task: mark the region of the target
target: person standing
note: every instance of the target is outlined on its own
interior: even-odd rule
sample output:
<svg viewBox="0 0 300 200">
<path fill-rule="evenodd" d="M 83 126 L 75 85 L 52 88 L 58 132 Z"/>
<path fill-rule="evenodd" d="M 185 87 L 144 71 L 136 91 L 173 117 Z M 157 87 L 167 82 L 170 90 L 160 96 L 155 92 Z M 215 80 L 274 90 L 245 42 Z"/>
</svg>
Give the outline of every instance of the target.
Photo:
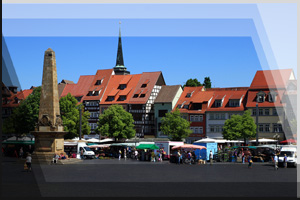
<svg viewBox="0 0 300 200">
<path fill-rule="evenodd" d="M 213 159 L 213 155 L 212 150 L 210 150 L 210 154 L 209 157 L 210 161 L 210 165 L 212 165 Z"/>
<path fill-rule="evenodd" d="M 29 171 L 30 173 L 32 169 L 31 168 L 32 158 L 30 153 L 28 153 L 26 158 L 27 172 Z"/>
<path fill-rule="evenodd" d="M 121 158 L 121 154 L 122 154 L 121 150 L 119 150 L 119 161 Z"/>
<path fill-rule="evenodd" d="M 124 157 L 125 161 L 127 157 L 126 154 L 126 149 L 124 149 Z"/>
<path fill-rule="evenodd" d="M 284 156 L 284 168 L 287 168 L 287 157 L 285 153 Z"/>
<path fill-rule="evenodd" d="M 241 154 L 242 156 L 242 162 L 244 165 L 245 161 L 245 155 L 243 151 L 243 149 Z"/>
<path fill-rule="evenodd" d="M 21 147 L 19 151 L 19 157 L 22 158 L 23 158 L 23 147 Z"/>
<path fill-rule="evenodd" d="M 136 149 L 134 153 L 135 153 L 135 157 L 138 161 L 138 151 Z"/>
<path fill-rule="evenodd" d="M 278 158 L 277 154 L 275 154 L 274 159 L 275 170 L 278 170 Z"/>
<path fill-rule="evenodd" d="M 84 151 L 83 153 L 83 149 L 84 148 L 80 147 L 81 148 L 80 153 L 81 159 L 84 159 L 84 154 L 83 156 Z"/>
</svg>

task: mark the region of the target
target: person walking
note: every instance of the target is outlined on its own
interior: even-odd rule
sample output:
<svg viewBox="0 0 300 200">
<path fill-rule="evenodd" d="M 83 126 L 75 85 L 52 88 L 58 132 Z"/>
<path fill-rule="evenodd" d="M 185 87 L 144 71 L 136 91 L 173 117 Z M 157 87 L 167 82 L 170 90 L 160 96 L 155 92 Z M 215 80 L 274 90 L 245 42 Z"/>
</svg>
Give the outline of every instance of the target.
<svg viewBox="0 0 300 200">
<path fill-rule="evenodd" d="M 126 149 L 124 149 L 124 157 L 125 161 L 127 158 L 126 153 Z"/>
<path fill-rule="evenodd" d="M 248 164 L 249 162 L 248 168 L 252 168 L 252 164 L 253 162 L 250 154 L 248 157 Z"/>
<path fill-rule="evenodd" d="M 277 169 L 278 171 L 278 158 L 277 154 L 275 154 L 274 159 L 274 163 L 275 167 L 274 165 L 276 171 Z"/>
<path fill-rule="evenodd" d="M 284 161 L 283 165 L 284 163 L 284 168 L 287 168 L 287 157 L 285 153 L 284 155 Z"/>
<path fill-rule="evenodd" d="M 213 159 L 213 155 L 212 150 L 210 150 L 210 154 L 209 157 L 210 161 L 210 165 L 212 165 Z"/>
<path fill-rule="evenodd" d="M 180 166 L 181 163 L 182 155 L 178 149 L 177 157 L 178 155 L 178 163 Z"/>
<path fill-rule="evenodd" d="M 83 149 L 84 148 L 80 147 L 81 148 L 80 153 L 81 159 L 84 159 L 84 154 L 83 156 L 84 151 L 83 153 Z"/>
<path fill-rule="evenodd" d="M 121 150 L 119 150 L 119 161 L 121 158 L 121 154 L 122 154 Z"/>
<path fill-rule="evenodd" d="M 27 172 L 29 171 L 30 173 L 32 170 L 31 166 L 32 160 L 32 158 L 30 153 L 28 153 L 26 158 Z"/>
</svg>

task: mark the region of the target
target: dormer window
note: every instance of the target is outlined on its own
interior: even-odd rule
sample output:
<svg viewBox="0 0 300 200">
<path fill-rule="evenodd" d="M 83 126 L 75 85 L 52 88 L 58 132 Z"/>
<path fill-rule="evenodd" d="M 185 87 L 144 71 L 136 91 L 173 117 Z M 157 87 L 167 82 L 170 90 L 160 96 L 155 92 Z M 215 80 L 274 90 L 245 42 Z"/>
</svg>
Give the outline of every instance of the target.
<svg viewBox="0 0 300 200">
<path fill-rule="evenodd" d="M 108 96 L 106 101 L 113 101 L 114 100 L 114 96 Z"/>
<path fill-rule="evenodd" d="M 17 97 L 15 97 L 14 100 L 15 102 L 13 103 L 18 103 L 19 102 Z"/>
<path fill-rule="evenodd" d="M 239 106 L 240 102 L 238 99 L 230 99 L 229 102 L 229 106 L 232 107 L 239 107 L 240 105 Z"/>
<path fill-rule="evenodd" d="M 189 98 L 191 97 L 194 92 L 193 90 L 191 93 L 187 93 L 186 97 Z"/>
<path fill-rule="evenodd" d="M 258 93 L 257 94 L 257 102 L 260 103 L 264 102 L 265 100 L 265 94 L 266 96 L 265 92 L 261 91 Z"/>
<path fill-rule="evenodd" d="M 142 87 L 143 88 L 147 87 L 147 84 L 142 84 L 141 88 Z"/>
<path fill-rule="evenodd" d="M 146 79 L 142 85 L 141 87 L 143 88 L 147 87 L 147 84 L 151 81 L 148 79 Z"/>
<path fill-rule="evenodd" d="M 88 95 L 86 96 L 92 96 L 93 95 L 93 91 L 89 91 Z"/>
<path fill-rule="evenodd" d="M 96 85 L 101 85 L 103 81 L 103 79 L 99 80 L 97 80 L 95 84 Z"/>
<path fill-rule="evenodd" d="M 125 95 L 121 95 L 120 97 L 119 95 L 118 101 L 125 101 L 126 100 L 126 96 Z"/>
<path fill-rule="evenodd" d="M 98 96 L 99 95 L 99 91 L 95 91 L 93 95 L 94 96 Z"/>
<path fill-rule="evenodd" d="M 222 105 L 222 100 L 220 99 L 216 100 L 215 101 L 215 107 L 221 107 Z"/>
<path fill-rule="evenodd" d="M 269 102 L 275 102 L 276 101 L 277 93 L 272 91 L 270 93 L 269 91 L 268 98 Z"/>
<path fill-rule="evenodd" d="M 140 97 L 141 98 L 145 97 L 145 94 L 141 94 Z"/>
<path fill-rule="evenodd" d="M 118 89 L 123 90 L 126 88 L 126 84 L 120 84 L 118 88 Z"/>
</svg>

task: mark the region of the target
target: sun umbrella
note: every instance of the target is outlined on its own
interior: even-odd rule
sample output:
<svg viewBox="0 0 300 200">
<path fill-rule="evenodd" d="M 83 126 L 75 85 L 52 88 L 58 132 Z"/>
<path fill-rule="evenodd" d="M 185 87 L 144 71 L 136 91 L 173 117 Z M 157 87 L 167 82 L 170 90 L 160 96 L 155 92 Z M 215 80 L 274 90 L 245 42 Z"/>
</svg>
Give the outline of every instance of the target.
<svg viewBox="0 0 300 200">
<path fill-rule="evenodd" d="M 199 140 L 198 140 L 193 143 L 216 143 L 217 140 L 210 138 L 204 138 Z"/>
<path fill-rule="evenodd" d="M 199 150 L 203 149 L 206 149 L 206 147 L 198 145 L 186 144 L 182 145 L 172 147 L 172 150 L 177 149 L 201 149 Z"/>
<path fill-rule="evenodd" d="M 140 149 L 149 149 L 154 150 L 155 149 L 159 149 L 159 147 L 157 145 L 153 144 L 141 144 L 135 148 Z"/>
<path fill-rule="evenodd" d="M 280 142 L 281 144 L 290 143 L 297 143 L 297 141 L 293 139 L 287 139 L 289 140 L 285 140 Z"/>
</svg>

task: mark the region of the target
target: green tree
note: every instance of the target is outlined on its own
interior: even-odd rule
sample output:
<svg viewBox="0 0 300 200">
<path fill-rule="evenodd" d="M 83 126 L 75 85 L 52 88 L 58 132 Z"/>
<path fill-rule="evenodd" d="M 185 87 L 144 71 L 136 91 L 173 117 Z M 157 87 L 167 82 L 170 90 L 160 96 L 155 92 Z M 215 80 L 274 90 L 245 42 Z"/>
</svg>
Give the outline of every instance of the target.
<svg viewBox="0 0 300 200">
<path fill-rule="evenodd" d="M 173 140 L 177 141 L 181 141 L 183 137 L 184 138 L 188 137 L 192 132 L 189 128 L 190 126 L 190 122 L 184 119 L 180 116 L 180 112 L 178 108 L 176 108 L 176 110 L 172 112 L 168 113 L 166 113 L 166 116 L 162 118 L 162 122 L 161 127 L 162 132 L 167 135 Z"/>
<path fill-rule="evenodd" d="M 211 82 L 210 77 L 205 77 L 203 85 L 206 87 L 204 88 L 211 88 Z"/>
<path fill-rule="evenodd" d="M 101 134 L 102 135 L 110 137 L 113 137 L 118 140 L 123 139 L 129 139 L 135 136 L 136 132 L 134 128 L 134 121 L 131 113 L 127 112 L 122 106 L 118 105 L 112 105 L 107 109 L 105 110 L 103 114 L 99 116 L 98 127 L 96 128 L 96 132 Z"/>
<path fill-rule="evenodd" d="M 231 118 L 226 120 L 223 129 L 223 135 L 224 139 L 233 140 L 234 140 L 242 138 L 246 141 L 247 138 L 252 138 L 256 136 L 256 125 L 252 117 L 251 116 L 250 111 L 245 111 L 243 115 L 232 115 Z"/>
<path fill-rule="evenodd" d="M 39 110 L 39 102 L 41 91 L 41 87 L 36 87 L 33 91 L 25 100 L 21 101 L 21 102 L 18 107 L 14 108 L 11 116 L 7 119 L 5 121 L 3 128 L 3 132 L 6 133 L 14 133 L 18 135 L 26 134 L 30 132 L 30 131 L 34 131 L 36 124 L 38 120 Z"/>
<path fill-rule="evenodd" d="M 183 87 L 188 86 L 189 87 L 193 87 L 202 86 L 202 85 L 197 79 L 197 78 L 193 79 L 188 79 Z"/>
<path fill-rule="evenodd" d="M 90 115 L 88 111 L 84 112 L 82 104 L 77 105 L 78 102 L 74 96 L 73 97 L 70 93 L 66 96 L 61 98 L 59 102 L 60 104 L 60 108 L 61 116 L 63 121 L 64 131 L 65 131 L 69 132 L 65 135 L 65 139 L 71 139 L 79 136 L 79 131 L 80 127 L 79 118 L 80 118 L 79 113 L 80 115 L 79 109 L 82 109 L 82 134 L 90 134 L 90 127 L 88 123 L 88 120 Z"/>
</svg>

